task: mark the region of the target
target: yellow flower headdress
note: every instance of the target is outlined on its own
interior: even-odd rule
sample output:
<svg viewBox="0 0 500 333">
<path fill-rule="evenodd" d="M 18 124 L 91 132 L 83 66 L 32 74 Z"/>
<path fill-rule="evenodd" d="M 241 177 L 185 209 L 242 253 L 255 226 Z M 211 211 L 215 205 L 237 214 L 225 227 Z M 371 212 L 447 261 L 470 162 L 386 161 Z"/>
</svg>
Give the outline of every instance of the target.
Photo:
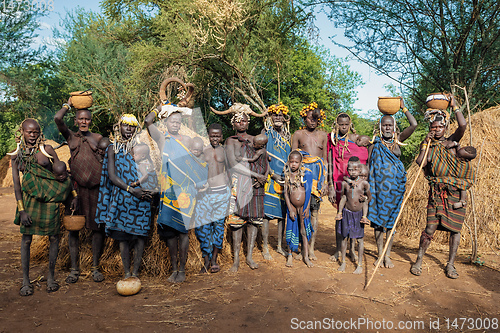
<svg viewBox="0 0 500 333">
<path fill-rule="evenodd" d="M 307 116 L 307 112 L 310 111 L 314 111 L 312 110 L 318 109 L 318 105 L 316 102 L 312 102 L 308 105 L 303 107 L 301 111 L 300 110 L 300 115 L 303 119 L 304 118 Z M 320 113 L 321 115 L 318 121 L 318 126 L 323 126 L 324 119 L 325 121 L 326 119 L 326 115 L 324 111 L 325 110 L 320 109 Z"/>
<path fill-rule="evenodd" d="M 269 105 L 268 112 L 271 113 L 279 113 L 280 111 L 285 115 L 287 115 L 290 109 L 281 102 L 278 103 L 280 104 L 274 104 L 270 106 Z"/>
</svg>

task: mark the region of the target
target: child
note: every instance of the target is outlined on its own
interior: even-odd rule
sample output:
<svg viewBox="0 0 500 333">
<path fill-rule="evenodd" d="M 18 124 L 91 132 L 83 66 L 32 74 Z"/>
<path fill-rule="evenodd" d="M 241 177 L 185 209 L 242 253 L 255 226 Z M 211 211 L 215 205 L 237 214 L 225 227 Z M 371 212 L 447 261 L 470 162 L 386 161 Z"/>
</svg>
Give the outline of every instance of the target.
<svg viewBox="0 0 500 333">
<path fill-rule="evenodd" d="M 295 150 L 289 154 L 288 161 L 285 167 L 285 182 L 284 195 L 287 208 L 286 240 L 289 246 L 289 251 L 286 266 L 291 268 L 293 263 L 292 255 L 292 251 L 298 251 L 298 245 L 300 241 L 299 236 L 299 229 L 300 233 L 303 253 L 302 258 L 308 267 L 314 267 L 309 258 L 309 246 L 308 242 L 312 232 L 310 221 L 310 200 L 312 184 L 312 173 L 303 167 L 302 162 L 303 156 L 299 151 Z"/>
<path fill-rule="evenodd" d="M 68 175 L 67 168 L 65 163 L 61 161 L 60 161 L 53 163 L 53 174 L 54 174 L 57 181 L 63 183 L 61 182 L 65 182 L 68 177 Z"/>
<path fill-rule="evenodd" d="M 258 134 L 260 135 L 255 136 L 253 140 L 253 147 L 255 151 L 254 157 L 249 158 L 238 156 L 235 157 L 238 162 L 244 161 L 242 162 L 250 162 L 250 171 L 259 172 L 256 169 L 256 163 L 264 163 L 266 179 L 269 172 L 269 158 L 267 152 L 266 147 L 268 140 L 267 136 L 263 134 Z M 261 183 L 254 179 L 254 183 L 253 186 L 258 188 L 265 185 Z M 262 162 L 259 160 L 262 156 Z"/>
<path fill-rule="evenodd" d="M 363 214 L 362 218 L 360 222 L 363 224 L 370 224 L 370 222 L 367 218 L 368 209 L 369 203 L 371 199 L 371 193 L 365 191 L 360 197 L 359 201 L 364 204 L 363 205 Z M 363 180 L 368 181 L 369 171 L 369 169 L 367 165 L 363 164 L 360 163 L 359 179 Z M 344 181 L 346 181 L 352 188 L 354 185 L 355 181 L 354 181 L 347 177 L 344 177 Z"/>
<path fill-rule="evenodd" d="M 361 164 L 358 157 L 353 156 L 349 159 L 347 169 L 351 184 L 346 181 L 342 182 L 342 196 L 339 205 L 339 210 L 336 218 L 339 222 L 339 227 L 337 231 L 342 237 L 342 243 L 341 247 L 342 261 L 341 265 L 337 270 L 344 272 L 346 265 L 345 261 L 347 245 L 347 238 L 357 239 L 358 245 L 358 264 L 354 274 L 362 274 L 362 259 L 364 247 L 363 239 L 364 235 L 364 226 L 361 222 L 364 213 L 363 208 L 364 204 L 361 203 L 362 197 L 366 194 L 369 199 L 371 196 L 369 183 L 359 177 L 360 173 Z"/>
<path fill-rule="evenodd" d="M 98 141 L 97 150 L 97 156 L 98 160 L 102 163 L 104 158 L 104 153 L 105 155 L 107 147 L 111 144 L 111 143 L 108 137 L 103 137 Z"/>
<path fill-rule="evenodd" d="M 139 180 L 134 182 L 130 183 L 130 187 L 136 187 L 140 186 L 145 189 L 149 189 L 153 190 L 156 189 L 156 174 L 154 166 L 152 161 L 150 157 L 150 150 L 147 144 L 141 143 L 133 147 L 132 152 L 133 158 L 137 165 L 137 169 L 139 174 Z"/>
<path fill-rule="evenodd" d="M 190 146 L 190 152 L 195 156 L 198 158 L 203 158 L 202 156 L 204 148 L 204 144 L 203 140 L 199 137 L 196 137 L 192 139 Z"/>
<path fill-rule="evenodd" d="M 471 160 L 475 158 L 477 153 L 475 148 L 471 146 L 460 147 L 459 143 L 455 141 L 447 141 L 449 140 L 443 142 L 443 145 L 448 149 L 452 151 L 458 158 L 466 163 L 470 162 Z M 453 209 L 458 209 L 466 206 L 467 194 L 467 190 L 460 190 L 460 201 L 453 204 Z"/>
</svg>

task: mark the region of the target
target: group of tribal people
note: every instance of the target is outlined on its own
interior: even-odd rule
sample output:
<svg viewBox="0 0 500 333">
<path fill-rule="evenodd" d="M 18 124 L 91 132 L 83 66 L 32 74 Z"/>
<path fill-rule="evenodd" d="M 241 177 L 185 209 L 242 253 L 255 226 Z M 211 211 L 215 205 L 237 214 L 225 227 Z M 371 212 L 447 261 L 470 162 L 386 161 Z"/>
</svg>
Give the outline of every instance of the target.
<svg viewBox="0 0 500 333">
<path fill-rule="evenodd" d="M 402 143 L 416 130 L 417 122 L 401 100 L 400 106 L 410 125 L 400 132 L 393 116 L 385 115 L 379 119 L 372 138 L 356 134 L 350 115 L 342 113 L 337 116 L 331 134 L 319 129 L 325 119 L 325 114 L 314 101 L 299 111 L 305 126 L 292 135 L 289 131 L 289 109 L 282 103 L 270 106 L 266 113 L 254 113 L 248 105 L 236 103 L 227 111 L 211 110 L 218 114 L 232 114 L 231 123 L 236 133 L 224 141 L 221 124 L 210 124 L 208 130 L 209 146 L 199 138 L 191 138 L 180 133 L 182 118 L 188 116 L 187 108 L 169 104 L 159 106 L 145 116 L 144 124 L 161 155 L 161 169 L 157 171 L 151 158 L 150 145 L 138 141 L 139 123 L 134 115 L 128 114 L 121 116 L 109 139 L 89 130 L 93 116 L 88 109 L 75 110 L 76 133 L 70 130 L 62 119 L 72 106 L 70 98 L 55 115 L 55 123 L 70 147 L 69 173 L 51 146 L 45 144 L 39 123 L 30 117 L 21 123 L 17 137 L 17 149 L 11 155 L 17 209 L 15 220 L 22 234 L 21 255 L 23 278 L 20 296 L 34 294 L 29 275 L 30 247 L 33 235 L 47 235 L 50 241 L 47 292 L 53 292 L 60 288 L 54 278 L 61 228 L 59 207 L 63 202 L 67 213 L 74 212 L 85 216 L 87 229 L 92 231 L 93 266 L 90 273 L 95 282 L 104 281 L 99 265 L 106 235 L 118 241 L 125 277 L 138 276 L 147 237 L 152 225 L 154 206 L 158 206 L 157 232 L 169 249 L 172 271 L 168 282 L 184 282 L 189 245 L 188 229 L 194 228 L 203 256 L 201 273 L 217 273 L 220 269 L 217 258 L 222 247 L 225 229 L 231 233 L 234 255 L 231 273 L 238 270 L 244 228 L 248 236 L 246 262 L 252 270 L 259 267 L 252 257 L 259 227 L 262 231 L 264 260 L 272 260 L 268 245 L 270 220 L 277 219 L 278 231 L 277 252 L 287 257 L 286 266 L 293 266 L 293 256 L 312 268 L 315 257 L 314 247 L 319 227 L 318 214 L 323 195 L 338 209 L 336 220 L 336 252 L 330 259 L 341 262 L 338 270 L 346 271 L 346 249 L 350 240 L 351 260 L 357 264 L 355 274 L 362 273 L 364 227 L 369 224 L 374 230 L 379 256 L 382 252 L 384 235 L 390 236 L 405 193 L 406 171 L 400 159 Z M 457 165 L 463 165 L 457 144 L 465 132 L 466 122 L 452 95 L 451 106 L 459 126 L 450 137 L 444 137 L 450 121 L 448 110 L 427 110 L 426 115 L 431 127 L 416 161 L 424 166 L 425 173 L 431 187 L 427 209 L 427 225 L 421 236 L 417 261 L 411 266 L 411 273 L 421 275 L 423 256 L 437 228 L 450 232 L 450 252 L 445 274 L 451 278 L 458 278 L 454 263 L 465 213 L 465 191 L 471 184 L 464 175 L 456 174 Z M 74 284 L 79 278 L 79 231 L 69 231 L 70 272 L 65 281 Z M 264 117 L 264 129 L 257 137 L 247 133 L 251 116 Z M 392 236 L 380 265 L 389 268 L 395 267 L 390 259 Z M 355 239 L 358 244 L 358 258 L 354 257 Z M 282 242 L 284 232 L 287 246 L 286 253 Z M 423 160 L 425 150 L 429 151 L 427 159 Z M 131 245 L 135 253 L 131 259 Z"/>
</svg>

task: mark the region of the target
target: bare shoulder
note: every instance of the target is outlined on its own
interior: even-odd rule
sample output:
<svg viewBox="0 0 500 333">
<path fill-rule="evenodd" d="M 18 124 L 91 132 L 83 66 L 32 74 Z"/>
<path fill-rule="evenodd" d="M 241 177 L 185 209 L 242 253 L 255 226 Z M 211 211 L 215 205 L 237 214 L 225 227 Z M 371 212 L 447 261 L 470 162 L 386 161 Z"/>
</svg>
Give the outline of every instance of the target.
<svg viewBox="0 0 500 333">
<path fill-rule="evenodd" d="M 92 132 L 91 134 L 92 138 L 96 140 L 96 141 L 100 141 L 103 137 L 101 134 L 95 133 Z"/>
</svg>

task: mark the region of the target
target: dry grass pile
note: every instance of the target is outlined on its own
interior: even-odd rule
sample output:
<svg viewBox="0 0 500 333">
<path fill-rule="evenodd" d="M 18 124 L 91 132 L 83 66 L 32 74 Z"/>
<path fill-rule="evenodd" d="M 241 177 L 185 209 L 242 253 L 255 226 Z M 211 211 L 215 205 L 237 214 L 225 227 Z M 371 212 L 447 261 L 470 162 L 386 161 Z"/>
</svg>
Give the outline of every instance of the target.
<svg viewBox="0 0 500 333">
<path fill-rule="evenodd" d="M 474 217 L 471 193 L 474 199 L 474 209 L 476 216 L 476 223 L 478 242 L 478 248 L 483 251 L 500 251 L 500 194 L 495 190 L 500 181 L 500 107 L 494 107 L 471 116 L 473 145 L 477 150 L 477 156 L 472 162 L 476 172 L 476 179 L 472 188 L 468 191 L 467 210 L 465 222 L 462 232 L 461 247 L 466 248 L 471 247 L 474 230 Z M 417 175 L 418 167 L 414 162 L 408 171 L 407 191 L 417 176 L 419 177 L 413 192 L 409 198 L 403 211 L 398 231 L 401 235 L 414 239 L 419 239 L 420 235 L 426 224 L 426 209 L 429 186 L 422 172 Z M 434 238 L 436 242 L 444 244 L 448 242 L 448 233 L 437 232 Z M 469 126 L 460 144 L 464 146 L 470 145 Z M 448 135 L 456 129 L 457 125 L 452 123 Z"/>
<path fill-rule="evenodd" d="M 162 278 L 167 278 L 171 267 L 169 251 L 164 241 L 161 240 L 156 231 L 156 222 L 154 222 L 147 242 L 143 257 L 143 263 L 141 267 L 141 274 Z M 123 275 L 123 270 L 118 243 L 112 239 L 106 239 L 105 249 L 101 259 L 101 267 L 105 275 L 109 277 L 117 277 Z M 194 234 L 194 230 L 189 231 L 190 245 L 186 267 L 188 274 L 199 273 L 203 261 L 199 243 Z M 92 237 L 90 231 L 83 229 L 80 233 L 80 264 L 82 272 L 90 272 L 92 265 Z M 41 262 L 45 262 L 47 259 L 49 243 L 47 237 L 36 237 L 33 242 L 31 253 L 33 260 Z M 70 257 L 68 247 L 68 241 L 67 232 L 63 231 L 60 246 L 58 263 L 59 269 L 68 271 L 70 267 Z M 156 144 L 144 130 L 138 136 L 139 141 L 150 146 L 152 160 L 156 166 L 156 170 L 160 170 L 161 158 Z M 226 234 L 224 236 L 225 242 L 219 256 L 219 262 L 226 267 L 232 263 L 232 255 L 231 246 Z M 180 133 L 191 137 L 200 136 L 185 126 L 182 126 Z M 209 144 L 208 138 L 200 137 L 204 140 L 205 145 Z M 68 151 L 68 159 L 69 157 L 69 148 L 65 146 Z M 58 149 L 57 153 L 66 156 L 61 154 Z M 49 144 L 54 145 L 51 141 Z"/>
<path fill-rule="evenodd" d="M 141 274 L 162 279 L 168 278 L 171 266 L 169 251 L 164 241 L 159 238 L 156 229 L 156 221 L 152 226 L 145 249 L 141 269 Z M 108 277 L 120 277 L 123 273 L 123 268 L 119 248 L 119 243 L 107 237 L 100 266 L 104 274 Z M 85 229 L 80 232 L 80 268 L 83 274 L 90 272 L 92 265 L 92 249 L 91 245 L 92 239 L 91 232 Z M 188 274 L 194 274 L 199 272 L 202 264 L 202 255 L 200 250 L 199 243 L 194 234 L 194 230 L 190 230 L 189 233 L 190 242 L 186 270 Z M 47 261 L 49 242 L 47 237 L 36 236 L 33 242 L 31 252 L 32 260 L 43 263 Z M 70 258 L 68 246 L 68 234 L 63 228 L 58 260 L 58 269 L 69 273 L 70 263 Z M 219 262 L 227 268 L 232 263 L 231 247 L 225 234 L 223 248 L 219 255 Z"/>
</svg>

